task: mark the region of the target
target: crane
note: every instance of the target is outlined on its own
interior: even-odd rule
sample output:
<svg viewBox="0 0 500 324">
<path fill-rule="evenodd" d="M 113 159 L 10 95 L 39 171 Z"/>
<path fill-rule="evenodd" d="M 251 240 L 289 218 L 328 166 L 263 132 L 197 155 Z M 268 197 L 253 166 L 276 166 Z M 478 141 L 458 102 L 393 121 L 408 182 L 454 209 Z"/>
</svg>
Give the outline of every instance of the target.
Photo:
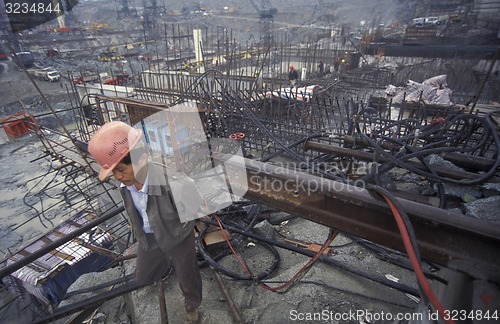
<svg viewBox="0 0 500 324">
<path fill-rule="evenodd" d="M 259 14 L 260 20 L 260 42 L 266 46 L 270 44 L 273 39 L 274 17 L 277 13 L 277 9 L 271 6 L 270 0 L 262 0 L 260 8 L 253 0 L 249 0 L 250 3 Z"/>
<path fill-rule="evenodd" d="M 158 29 L 154 27 L 156 19 L 155 18 L 166 14 L 166 10 L 164 5 L 164 1 L 162 0 L 160 4 L 158 0 L 143 0 L 143 4 L 144 8 L 143 16 L 141 17 L 143 25 L 144 33 L 144 38 L 147 49 L 147 40 L 157 39 L 158 33 Z"/>
<path fill-rule="evenodd" d="M 135 7 L 135 3 L 131 0 L 115 0 L 116 6 L 117 4 L 117 9 L 118 19 L 120 19 L 126 17 L 136 17 L 137 15 L 137 11 Z"/>
</svg>

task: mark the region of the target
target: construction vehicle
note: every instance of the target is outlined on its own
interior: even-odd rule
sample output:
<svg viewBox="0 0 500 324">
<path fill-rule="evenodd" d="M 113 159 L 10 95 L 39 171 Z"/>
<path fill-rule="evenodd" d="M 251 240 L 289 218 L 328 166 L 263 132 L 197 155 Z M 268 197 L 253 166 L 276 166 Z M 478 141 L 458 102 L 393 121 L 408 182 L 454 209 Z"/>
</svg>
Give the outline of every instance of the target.
<svg viewBox="0 0 500 324">
<path fill-rule="evenodd" d="M 106 23 L 92 23 L 91 25 L 85 28 L 85 29 L 90 30 L 96 31 L 100 31 L 108 27 L 108 24 Z"/>
<path fill-rule="evenodd" d="M 0 60 L 8 60 L 8 56 L 6 51 L 0 46 Z"/>
<path fill-rule="evenodd" d="M 28 69 L 28 71 L 31 75 L 37 79 L 42 80 L 48 81 L 52 82 L 59 81 L 60 77 L 60 73 L 52 68 L 45 68 L 41 69 L 35 68 L 31 68 L 33 69 Z"/>
<path fill-rule="evenodd" d="M 123 60 L 124 58 L 124 56 L 115 52 L 111 51 L 107 51 L 105 52 L 101 52 L 99 55 L 99 61 L 114 61 Z"/>
<path fill-rule="evenodd" d="M 102 84 L 113 85 L 123 85 L 129 80 L 129 76 L 125 74 L 120 74 L 122 75 L 116 75 L 113 77 L 111 77 L 102 81 Z"/>
<path fill-rule="evenodd" d="M 75 79 L 73 79 L 73 83 L 76 84 L 81 84 L 89 82 L 98 82 L 100 78 L 99 74 L 91 74 L 87 75 L 82 75 L 79 77 Z"/>
</svg>

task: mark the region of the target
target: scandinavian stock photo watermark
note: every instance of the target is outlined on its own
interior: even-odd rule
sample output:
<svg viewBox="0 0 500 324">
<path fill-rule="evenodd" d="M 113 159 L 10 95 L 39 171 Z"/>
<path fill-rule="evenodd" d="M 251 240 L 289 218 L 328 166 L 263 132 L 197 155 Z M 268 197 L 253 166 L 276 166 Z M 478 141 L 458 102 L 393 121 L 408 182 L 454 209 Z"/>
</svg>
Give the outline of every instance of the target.
<svg viewBox="0 0 500 324">
<path fill-rule="evenodd" d="M 232 194 L 241 197 L 246 193 L 248 187 L 242 147 L 238 141 L 225 138 L 208 138 L 206 133 L 197 108 L 195 104 L 187 102 L 158 112 L 145 118 L 141 124 L 135 126 L 143 129 L 143 141 L 151 153 L 150 158 L 163 165 L 164 177 L 157 177 L 148 179 L 150 185 L 159 185 L 168 183 L 171 190 L 171 194 L 181 221 L 186 222 L 220 211 L 233 203 Z M 218 150 L 231 152 L 222 160 L 213 159 L 218 152 Z M 141 156 L 135 157 L 131 154 L 132 160 L 137 161 Z"/>
<path fill-rule="evenodd" d="M 360 192 L 365 190 L 366 184 L 363 180 L 359 179 L 349 182 L 350 183 L 331 179 L 324 174 L 318 174 L 318 170 L 338 169 L 340 166 L 344 167 L 346 166 L 334 163 L 311 163 L 301 162 L 277 163 L 269 164 L 252 161 L 249 161 L 249 170 L 248 179 L 250 187 L 266 192 L 288 192 L 295 195 L 303 195 L 310 196 L 316 193 L 336 192 L 340 191 L 347 192 Z M 376 166 L 364 166 L 373 172 Z"/>
</svg>

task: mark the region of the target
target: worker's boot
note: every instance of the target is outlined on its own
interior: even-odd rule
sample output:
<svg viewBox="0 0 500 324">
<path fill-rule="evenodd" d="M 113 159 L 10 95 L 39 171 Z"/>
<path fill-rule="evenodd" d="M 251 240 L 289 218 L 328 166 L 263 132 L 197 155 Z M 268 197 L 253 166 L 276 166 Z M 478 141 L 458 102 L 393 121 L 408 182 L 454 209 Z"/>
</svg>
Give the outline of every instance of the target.
<svg viewBox="0 0 500 324">
<path fill-rule="evenodd" d="M 186 311 L 185 317 L 188 323 L 198 323 L 199 321 L 199 313 L 197 309 L 195 309 L 191 311 Z"/>
</svg>

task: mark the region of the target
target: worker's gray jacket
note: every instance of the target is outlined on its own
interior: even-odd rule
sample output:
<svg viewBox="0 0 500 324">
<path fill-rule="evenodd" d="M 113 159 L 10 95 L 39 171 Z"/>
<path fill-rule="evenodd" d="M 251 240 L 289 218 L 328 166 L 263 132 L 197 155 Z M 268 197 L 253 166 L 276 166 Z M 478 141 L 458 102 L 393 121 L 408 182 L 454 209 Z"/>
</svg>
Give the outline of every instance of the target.
<svg viewBox="0 0 500 324">
<path fill-rule="evenodd" d="M 167 251 L 174 247 L 190 234 L 195 226 L 193 221 L 181 223 L 172 196 L 167 179 L 164 185 L 148 184 L 148 198 L 146 211 L 148 216 L 151 228 L 153 230 L 154 236 L 158 245 L 163 251 Z M 125 209 L 127 212 L 134 234 L 137 240 L 146 251 L 156 247 L 149 244 L 143 229 L 143 223 L 142 218 L 135 207 L 130 191 L 125 187 L 121 187 L 120 189 L 124 202 Z M 167 178 L 161 167 L 149 163 L 149 179 L 160 179 L 159 177 Z"/>
</svg>

